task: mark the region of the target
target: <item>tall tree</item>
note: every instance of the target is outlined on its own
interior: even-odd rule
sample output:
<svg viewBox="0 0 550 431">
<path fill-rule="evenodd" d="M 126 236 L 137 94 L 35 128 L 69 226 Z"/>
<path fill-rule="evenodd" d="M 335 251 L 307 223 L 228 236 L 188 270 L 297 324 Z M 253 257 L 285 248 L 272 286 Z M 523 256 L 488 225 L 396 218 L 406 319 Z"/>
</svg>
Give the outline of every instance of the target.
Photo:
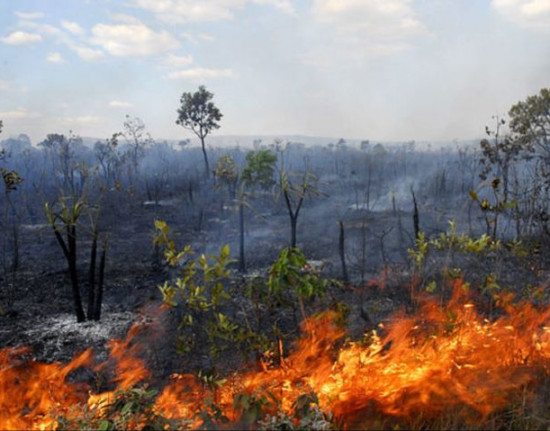
<svg viewBox="0 0 550 431">
<path fill-rule="evenodd" d="M 62 183 L 58 185 L 66 194 L 74 194 L 75 190 L 75 168 L 76 164 L 75 155 L 75 149 L 83 144 L 80 137 L 73 135 L 71 131 L 68 137 L 62 134 L 52 133 L 54 134 L 48 134 L 45 140 L 37 145 L 46 149 L 50 155 L 54 172 L 61 175 Z"/>
<path fill-rule="evenodd" d="M 179 115 L 175 123 L 181 126 L 192 131 L 200 139 L 204 160 L 206 173 L 206 177 L 210 178 L 210 171 L 207 153 L 205 147 L 205 139 L 211 131 L 220 127 L 219 122 L 223 116 L 219 110 L 212 101 L 214 94 L 208 91 L 202 84 L 197 91 L 193 93 L 184 92 L 181 97 L 180 101 L 181 105 L 177 111 Z"/>
<path fill-rule="evenodd" d="M 542 88 L 539 93 L 528 97 L 512 106 L 509 112 L 510 121 L 509 123 L 513 138 L 521 148 L 523 152 L 523 158 L 527 160 L 534 159 L 534 173 L 530 182 L 526 188 L 527 194 L 523 200 L 526 213 L 538 220 L 544 232 L 550 235 L 550 143 L 550 88 Z M 528 217 L 527 222 L 531 222 Z M 521 211 L 517 210 L 517 214 Z"/>
<path fill-rule="evenodd" d="M 510 120 L 510 129 L 515 133 L 518 140 L 523 144 L 526 149 L 538 152 L 539 156 L 543 159 L 547 166 L 550 166 L 550 89 L 546 88 L 541 88 L 539 94 L 527 97 L 525 101 L 521 101 L 512 106 L 509 112 Z"/>
<path fill-rule="evenodd" d="M 139 162 L 144 155 L 144 149 L 154 141 L 146 130 L 144 122 L 138 117 L 131 118 L 128 114 L 123 124 L 124 132 L 120 134 L 125 137 L 126 141 L 130 148 L 127 154 L 130 158 L 132 169 L 132 175 L 138 178 Z"/>
<path fill-rule="evenodd" d="M 245 207 L 250 207 L 249 199 L 254 197 L 252 192 L 254 188 L 258 187 L 264 190 L 269 188 L 275 184 L 273 177 L 277 160 L 277 155 L 266 148 L 261 150 L 251 151 L 246 155 L 247 165 L 244 169 L 240 170 L 236 167 L 234 159 L 228 155 L 222 155 L 218 161 L 215 172 L 219 187 L 227 187 L 231 197 L 238 205 L 239 227 L 239 270 L 242 274 L 246 272 L 246 266 L 244 249 L 245 245 L 244 237 L 245 227 Z"/>
<path fill-rule="evenodd" d="M 17 210 L 16 205 L 11 197 L 11 193 L 17 190 L 18 186 L 22 183 L 23 179 L 19 176 L 18 171 L 6 169 L 0 166 L 0 175 L 3 181 L 5 188 L 5 201 L 8 205 L 4 205 L 3 223 L 4 233 L 4 241 L 8 241 L 7 240 L 9 230 L 11 233 L 13 248 L 12 252 L 11 271 L 13 274 L 17 271 L 19 263 L 19 235 L 21 220 L 21 212 Z M 9 154 L 3 148 L 0 152 L 0 161 L 4 161 Z M 2 131 L 3 124 L 0 119 L 0 134 Z M 3 254 L 4 252 L 3 261 L 6 262 L 5 257 L 6 250 L 4 247 Z M 7 268 L 4 266 L 5 273 Z"/>
<path fill-rule="evenodd" d="M 501 136 L 501 127 L 505 125 L 505 120 L 497 116 L 495 130 L 491 130 L 486 125 L 486 133 L 489 139 L 481 139 L 480 144 L 482 155 L 480 161 L 482 168 L 480 175 L 481 180 L 487 180 L 488 176 L 491 172 L 502 181 L 503 197 L 504 202 L 508 202 L 509 183 L 510 169 L 520 154 L 524 146 L 521 143 L 521 139 L 513 139 L 513 137 L 507 134 Z"/>
</svg>

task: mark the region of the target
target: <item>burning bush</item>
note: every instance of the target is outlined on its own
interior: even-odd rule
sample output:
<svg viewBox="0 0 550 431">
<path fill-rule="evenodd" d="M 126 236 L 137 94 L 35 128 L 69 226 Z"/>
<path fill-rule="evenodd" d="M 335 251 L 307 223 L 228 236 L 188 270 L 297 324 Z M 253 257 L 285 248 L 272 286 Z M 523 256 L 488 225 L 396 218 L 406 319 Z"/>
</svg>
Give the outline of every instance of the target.
<svg viewBox="0 0 550 431">
<path fill-rule="evenodd" d="M 0 354 L 0 427 L 5 429 L 82 427 L 87 428 L 235 428 L 277 428 L 310 427 L 320 429 L 341 426 L 346 429 L 397 426 L 412 428 L 499 428 L 507 426 L 546 427 L 550 422 L 546 411 L 549 404 L 541 405 L 549 372 L 550 344 L 549 309 L 540 310 L 525 302 L 515 304 L 505 297 L 500 302 L 502 316 L 492 322 L 478 314 L 462 284 L 457 282 L 452 300 L 444 306 L 432 299 L 426 299 L 415 315 L 396 314 L 389 325 L 367 335 L 358 342 L 342 341 L 345 333 L 334 321 L 335 313 L 325 312 L 302 323 L 302 335 L 296 342 L 293 350 L 278 365 L 259 370 L 243 370 L 215 380 L 191 375 L 175 375 L 159 394 L 147 388 L 148 372 L 143 362 L 137 358 L 141 345 L 131 343 L 139 328 L 134 326 L 126 340 L 111 342 L 111 355 L 117 363 L 112 392 L 94 393 L 88 384 L 71 382 L 67 376 L 76 369 L 86 366 L 97 371 L 106 364 L 94 365 L 90 351 L 85 352 L 66 365 L 56 363 L 45 364 L 26 359 L 28 351 L 21 349 L 5 349 Z"/>
</svg>

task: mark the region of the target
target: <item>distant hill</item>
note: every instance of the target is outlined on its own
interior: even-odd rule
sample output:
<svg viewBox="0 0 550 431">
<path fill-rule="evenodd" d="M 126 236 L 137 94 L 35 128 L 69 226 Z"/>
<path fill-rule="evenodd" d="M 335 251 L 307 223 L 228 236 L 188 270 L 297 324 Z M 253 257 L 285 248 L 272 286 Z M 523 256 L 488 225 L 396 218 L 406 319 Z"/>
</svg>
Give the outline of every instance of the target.
<svg viewBox="0 0 550 431">
<path fill-rule="evenodd" d="M 454 148 L 457 146 L 477 146 L 480 139 L 439 141 L 386 141 L 368 140 L 328 137 L 297 135 L 211 135 L 206 138 L 207 147 L 224 148 L 232 148 L 239 147 L 252 149 L 257 145 L 268 146 L 278 140 L 285 144 L 288 142 L 304 144 L 306 146 L 322 146 L 337 145 L 340 140 L 343 139 L 346 146 L 353 148 L 360 148 L 363 141 L 367 141 L 373 146 L 380 143 L 388 147 L 393 147 L 405 145 L 409 145 L 414 142 L 414 148 L 418 150 L 437 150 L 440 148 Z M 201 146 L 198 138 L 190 138 L 178 140 L 166 140 L 158 137 L 155 142 L 165 142 L 173 146 L 177 146 L 182 141 L 188 140 L 188 146 L 195 147 Z M 18 135 L 20 136 L 4 139 L 0 144 L 5 148 L 17 143 L 18 140 L 25 145 L 29 145 L 30 141 L 26 135 Z M 104 139 L 91 137 L 82 137 L 82 141 L 85 146 L 92 148 L 97 141 L 104 141 Z M 37 146 L 37 141 L 32 144 Z M 120 142 L 123 143 L 123 137 Z"/>
</svg>

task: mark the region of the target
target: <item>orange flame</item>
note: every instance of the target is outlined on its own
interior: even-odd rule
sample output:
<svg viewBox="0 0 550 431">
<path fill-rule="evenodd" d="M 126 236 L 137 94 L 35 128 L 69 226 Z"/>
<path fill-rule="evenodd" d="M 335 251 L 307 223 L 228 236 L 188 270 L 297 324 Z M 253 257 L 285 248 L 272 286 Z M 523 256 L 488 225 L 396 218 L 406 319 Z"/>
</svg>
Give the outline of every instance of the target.
<svg viewBox="0 0 550 431">
<path fill-rule="evenodd" d="M 550 353 L 550 308 L 542 311 L 527 303 L 514 304 L 506 299 L 501 305 L 502 315 L 493 322 L 481 317 L 458 284 L 453 299 L 444 307 L 432 300 L 426 300 L 414 317 L 396 314 L 381 336 L 374 332 L 360 342 L 343 342 L 344 331 L 334 324 L 334 314 L 326 313 L 308 320 L 303 326 L 304 335 L 297 341 L 294 349 L 278 368 L 236 373 L 228 378 L 217 389 L 208 389 L 191 375 L 176 375 L 156 399 L 154 410 L 166 418 L 191 423 L 194 428 L 202 424 L 197 413 L 205 408 L 205 400 L 210 397 L 230 421 L 237 423 L 241 416 L 232 403 L 238 394 L 271 393 L 279 403 L 278 408 L 292 417 L 297 399 L 302 395 L 314 392 L 323 411 L 330 411 L 344 422 L 344 427 L 357 427 L 368 423 L 368 415 L 375 414 L 398 418 L 410 418 L 416 415 L 429 419 L 452 411 L 467 422 L 486 419 L 490 414 L 503 408 L 526 386 L 536 382 L 541 373 L 548 376 Z M 68 364 L 42 364 L 21 359 L 30 352 L 24 349 L 6 349 L 0 352 L 0 429 L 57 427 L 53 413 L 70 415 L 70 406 L 86 404 L 96 406 L 111 398 L 114 391 L 91 395 L 89 387 L 84 384 L 68 383 L 67 376 L 76 368 L 92 365 L 91 351 L 86 351 Z M 131 342 L 139 328 L 133 327 L 125 341 L 111 341 L 111 355 L 117 361 L 116 390 L 127 389 L 151 376 L 143 362 L 136 357 L 138 345 Z"/>
</svg>

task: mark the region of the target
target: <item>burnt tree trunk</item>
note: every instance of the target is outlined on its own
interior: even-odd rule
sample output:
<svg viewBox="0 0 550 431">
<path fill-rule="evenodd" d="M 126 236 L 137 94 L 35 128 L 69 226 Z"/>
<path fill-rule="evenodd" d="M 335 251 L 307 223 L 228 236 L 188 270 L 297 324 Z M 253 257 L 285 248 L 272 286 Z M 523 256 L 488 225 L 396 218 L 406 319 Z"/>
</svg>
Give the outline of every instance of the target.
<svg viewBox="0 0 550 431">
<path fill-rule="evenodd" d="M 413 189 L 411 186 L 411 191 L 413 202 L 413 207 L 414 205 L 413 212 L 413 220 L 415 239 L 418 239 L 420 233 L 419 222 L 419 214 L 416 197 Z"/>
<path fill-rule="evenodd" d="M 201 135 L 200 137 L 201 141 L 201 147 L 203 155 L 205 166 L 206 172 L 206 178 L 210 178 L 210 170 L 208 158 L 205 146 L 205 143 L 204 138 L 206 137 Z"/>
<path fill-rule="evenodd" d="M 239 204 L 239 269 L 238 267 L 239 272 L 244 273 L 246 272 L 246 266 L 244 248 L 244 226 L 245 228 L 244 219 L 244 205 L 241 201 Z"/>
<path fill-rule="evenodd" d="M 194 200 L 193 199 L 193 183 L 191 180 L 188 185 L 188 194 L 189 202 L 192 204 Z"/>
<path fill-rule="evenodd" d="M 84 313 L 78 280 L 77 265 L 76 228 L 75 223 L 67 226 L 68 256 L 68 267 L 71 280 L 72 289 L 74 306 L 77 322 L 84 322 L 86 318 Z"/>
<path fill-rule="evenodd" d="M 198 220 L 196 230 L 197 232 L 201 232 L 202 230 L 203 221 L 204 217 L 204 207 L 201 206 L 199 212 L 198 216 Z"/>
<path fill-rule="evenodd" d="M 343 220 L 339 220 L 339 253 L 341 261 L 342 267 L 342 273 L 343 281 L 347 284 L 349 280 L 346 262 L 345 257 L 345 232 Z"/>
<path fill-rule="evenodd" d="M 17 271 L 19 267 L 19 229 L 16 223 L 18 223 L 19 222 L 15 221 L 14 220 L 12 228 L 13 248 L 13 257 L 11 267 L 11 272 L 13 273 L 17 272 Z"/>
<path fill-rule="evenodd" d="M 297 218 L 296 216 L 292 216 L 290 217 L 291 229 L 291 248 L 296 248 L 297 240 Z"/>
<path fill-rule="evenodd" d="M 9 209 L 11 209 L 12 217 L 11 226 L 12 240 L 13 242 L 12 259 L 10 267 L 12 273 L 18 272 L 19 264 L 19 229 L 20 217 L 18 216 L 16 208 L 9 195 L 9 190 L 11 189 L 6 188 L 5 197 L 6 202 L 8 202 Z M 8 210 L 7 206 L 4 217 L 7 226 L 9 222 Z"/>
<path fill-rule="evenodd" d="M 59 244 L 68 263 L 68 270 L 70 275 L 73 297 L 73 304 L 78 323 L 85 321 L 85 316 L 82 303 L 78 281 L 77 267 L 76 262 L 76 225 L 66 225 L 67 243 L 63 238 L 58 229 L 54 226 L 52 226 L 55 236 Z"/>
<path fill-rule="evenodd" d="M 91 251 L 89 272 L 88 279 L 88 293 L 87 316 L 88 320 L 92 320 L 95 312 L 95 273 L 96 269 L 97 247 L 97 238 L 98 234 L 95 228 L 93 232 L 93 237 Z"/>
<path fill-rule="evenodd" d="M 291 248 L 296 248 L 297 240 L 297 224 L 298 218 L 303 201 L 303 196 L 301 196 L 296 206 L 296 208 L 293 212 L 292 203 L 289 194 L 287 190 L 284 190 L 283 194 L 287 208 L 290 220 L 291 228 Z"/>
<path fill-rule="evenodd" d="M 100 260 L 99 268 L 99 272 L 98 276 L 99 276 L 97 292 L 96 291 L 95 305 L 93 318 L 95 321 L 99 321 L 101 316 L 101 310 L 103 297 L 104 285 L 104 273 L 106 257 L 106 253 L 107 245 L 105 240 L 102 250 Z"/>
</svg>

